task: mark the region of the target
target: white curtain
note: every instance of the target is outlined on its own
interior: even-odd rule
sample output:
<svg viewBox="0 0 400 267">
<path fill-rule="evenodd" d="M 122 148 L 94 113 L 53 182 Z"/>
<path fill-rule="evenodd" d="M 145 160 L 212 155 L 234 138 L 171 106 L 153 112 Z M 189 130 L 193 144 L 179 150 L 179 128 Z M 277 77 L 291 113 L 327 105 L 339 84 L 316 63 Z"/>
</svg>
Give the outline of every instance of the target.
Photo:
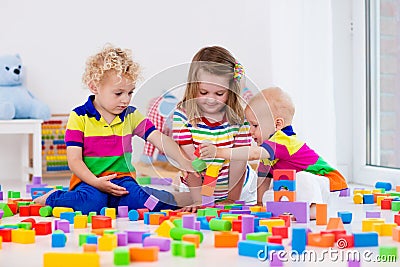
<svg viewBox="0 0 400 267">
<path fill-rule="evenodd" d="M 271 63 L 271 76 L 272 85 L 278 86 L 285 90 L 291 95 L 296 106 L 296 112 L 293 123 L 295 132 L 333 166 L 336 166 L 336 121 L 334 107 L 332 41 L 332 13 L 330 0 L 270 0 L 268 4 L 269 32 Z"/>
</svg>

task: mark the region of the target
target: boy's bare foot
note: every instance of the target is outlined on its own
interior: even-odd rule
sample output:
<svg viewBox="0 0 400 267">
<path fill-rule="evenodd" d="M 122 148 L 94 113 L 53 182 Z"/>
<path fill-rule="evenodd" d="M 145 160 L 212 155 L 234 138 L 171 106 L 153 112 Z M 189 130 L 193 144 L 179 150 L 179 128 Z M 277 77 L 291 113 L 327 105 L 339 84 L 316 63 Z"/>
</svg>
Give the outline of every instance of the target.
<svg viewBox="0 0 400 267">
<path fill-rule="evenodd" d="M 37 204 L 41 204 L 40 205 L 44 206 L 46 205 L 46 201 L 49 195 L 56 191 L 56 189 L 54 189 L 50 191 L 41 196 L 34 199 L 33 202 Z"/>
<path fill-rule="evenodd" d="M 310 215 L 310 220 L 316 220 L 316 204 L 314 203 L 313 202 L 310 206 L 309 217 Z"/>
<path fill-rule="evenodd" d="M 177 211 L 186 212 L 190 212 L 194 213 L 198 211 L 197 210 L 201 208 L 202 204 L 201 202 L 198 202 L 194 203 L 189 206 L 187 206 L 177 210 Z"/>
</svg>

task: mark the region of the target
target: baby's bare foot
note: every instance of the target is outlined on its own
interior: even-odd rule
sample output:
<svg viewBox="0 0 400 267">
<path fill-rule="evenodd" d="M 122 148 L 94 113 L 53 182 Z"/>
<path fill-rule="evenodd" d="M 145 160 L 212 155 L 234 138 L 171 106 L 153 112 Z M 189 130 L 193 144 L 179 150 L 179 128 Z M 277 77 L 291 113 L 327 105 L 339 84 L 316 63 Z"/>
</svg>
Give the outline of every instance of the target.
<svg viewBox="0 0 400 267">
<path fill-rule="evenodd" d="M 54 189 L 50 191 L 41 196 L 34 199 L 33 202 L 41 205 L 44 206 L 46 205 L 46 201 L 49 195 L 56 191 L 56 189 Z"/>
</svg>

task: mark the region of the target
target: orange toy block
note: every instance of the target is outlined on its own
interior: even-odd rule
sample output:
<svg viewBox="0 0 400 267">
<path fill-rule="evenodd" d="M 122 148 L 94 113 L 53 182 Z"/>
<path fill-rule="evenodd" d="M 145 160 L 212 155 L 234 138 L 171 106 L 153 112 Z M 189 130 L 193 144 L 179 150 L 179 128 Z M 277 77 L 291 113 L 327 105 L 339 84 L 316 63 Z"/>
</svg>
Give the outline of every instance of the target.
<svg viewBox="0 0 400 267">
<path fill-rule="evenodd" d="M 74 228 L 77 229 L 83 229 L 87 228 L 88 220 L 88 219 L 87 215 L 76 215 L 74 218 Z"/>
<path fill-rule="evenodd" d="M 206 196 L 212 196 L 214 194 L 215 188 L 214 186 L 206 185 L 202 185 L 201 190 L 201 195 Z"/>
<path fill-rule="evenodd" d="M 74 253 L 52 252 L 47 252 L 43 254 L 43 267 L 55 267 L 53 266 L 62 267 L 67 267 L 74 266 L 76 267 L 81 266 L 100 267 L 100 255 L 97 253 Z"/>
<path fill-rule="evenodd" d="M 316 204 L 316 225 L 326 225 L 327 223 L 327 204 Z"/>
<path fill-rule="evenodd" d="M 281 169 L 279 170 L 274 170 L 273 173 L 273 180 L 291 180 L 291 181 L 295 180 L 296 176 L 296 171 L 294 170 L 289 170 Z"/>
<path fill-rule="evenodd" d="M 322 235 L 319 233 L 308 233 L 307 238 L 308 244 L 309 246 L 324 247 L 333 247 L 335 242 L 335 235 L 333 234 L 326 234 Z"/>
<path fill-rule="evenodd" d="M 95 215 L 97 216 L 92 216 L 92 229 L 107 228 L 112 228 L 112 220 L 110 217 L 99 215 Z"/>
<path fill-rule="evenodd" d="M 326 230 L 345 229 L 344 226 L 344 225 L 341 218 L 337 217 L 332 217 L 334 218 L 330 218 L 327 226 Z"/>
<path fill-rule="evenodd" d="M 290 202 L 295 202 L 296 200 L 296 191 L 274 191 L 274 201 L 277 202 L 281 201 L 282 198 L 285 197 L 289 200 L 286 200 Z"/>
<path fill-rule="evenodd" d="M 400 185 L 397 185 L 396 188 L 396 192 L 400 192 Z"/>
<path fill-rule="evenodd" d="M 400 242 L 400 227 L 395 227 L 394 229 L 393 227 L 392 237 L 394 241 Z"/>
<path fill-rule="evenodd" d="M 378 193 L 374 193 L 373 195 L 374 199 L 374 203 L 377 203 L 377 200 L 379 196 L 383 196 L 388 197 L 390 196 L 390 194 Z"/>
<path fill-rule="evenodd" d="M 200 235 L 194 234 L 186 234 L 182 236 L 182 241 L 185 241 L 195 244 L 196 248 L 199 248 L 200 242 Z"/>
<path fill-rule="evenodd" d="M 117 247 L 117 236 L 112 234 L 106 234 L 98 238 L 98 250 L 101 251 L 112 251 L 113 249 Z"/>
<path fill-rule="evenodd" d="M 97 252 L 97 244 L 88 244 L 86 243 L 82 245 L 83 251 L 84 252 Z"/>
<path fill-rule="evenodd" d="M 11 231 L 12 237 L 12 242 L 22 244 L 31 244 L 35 243 L 35 230 L 17 229 L 15 229 Z"/>
<path fill-rule="evenodd" d="M 129 249 L 130 257 L 130 261 L 133 262 L 148 262 L 157 261 L 158 259 L 159 248 L 157 247 L 130 247 Z"/>
<path fill-rule="evenodd" d="M 149 217 L 149 225 L 160 225 L 160 223 L 159 222 L 161 217 L 164 217 L 164 214 L 159 214 L 155 213 L 157 214 L 150 214 Z"/>
<path fill-rule="evenodd" d="M 217 247 L 237 247 L 239 240 L 239 233 L 237 232 L 223 231 L 221 232 L 215 232 L 214 235 L 214 246 Z"/>
</svg>

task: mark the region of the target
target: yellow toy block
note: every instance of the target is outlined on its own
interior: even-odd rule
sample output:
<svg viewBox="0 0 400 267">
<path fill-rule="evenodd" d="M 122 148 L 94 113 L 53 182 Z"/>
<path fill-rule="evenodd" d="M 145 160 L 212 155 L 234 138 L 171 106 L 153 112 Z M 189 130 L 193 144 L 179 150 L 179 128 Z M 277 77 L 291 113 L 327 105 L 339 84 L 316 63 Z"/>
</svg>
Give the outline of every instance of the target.
<svg viewBox="0 0 400 267">
<path fill-rule="evenodd" d="M 159 212 L 164 212 L 166 215 L 167 216 L 170 214 L 168 213 L 174 210 L 169 209 L 167 210 L 162 210 Z"/>
<path fill-rule="evenodd" d="M 356 189 L 353 191 L 353 195 L 359 194 L 363 195 L 364 190 L 362 189 Z"/>
<path fill-rule="evenodd" d="M 99 237 L 98 242 L 98 250 L 101 251 L 111 251 L 115 248 L 117 247 L 117 236 L 113 234 L 104 234 L 103 236 Z"/>
<path fill-rule="evenodd" d="M 77 267 L 100 267 L 100 255 L 96 253 L 70 253 L 52 252 L 48 252 L 43 254 L 43 267 L 68 267 L 72 266 Z"/>
<path fill-rule="evenodd" d="M 354 204 L 363 204 L 363 194 L 359 193 L 355 193 L 353 197 L 353 200 Z"/>
<path fill-rule="evenodd" d="M 385 223 L 385 220 L 381 218 L 367 218 L 362 220 L 362 232 L 369 232 L 373 231 L 373 224 L 381 224 Z"/>
<path fill-rule="evenodd" d="M 259 225 L 262 226 L 267 226 L 268 230 L 268 232 L 272 232 L 272 227 L 277 226 L 285 226 L 285 221 L 282 219 L 263 219 L 259 221 Z"/>
<path fill-rule="evenodd" d="M 170 238 L 170 233 L 171 229 L 175 228 L 176 227 L 171 221 L 167 220 L 164 220 L 160 225 L 155 231 L 159 237 L 160 236 Z"/>
<path fill-rule="evenodd" d="M 105 216 L 107 216 L 114 220 L 116 219 L 116 209 L 114 208 L 106 208 L 105 211 Z"/>
<path fill-rule="evenodd" d="M 393 229 L 397 227 L 397 224 L 395 223 L 384 223 L 383 225 L 382 223 L 381 230 L 381 236 L 392 236 L 393 234 Z"/>
<path fill-rule="evenodd" d="M 382 193 L 381 189 L 373 189 L 372 192 L 372 194 L 378 194 Z"/>
<path fill-rule="evenodd" d="M 372 194 L 372 190 L 365 189 L 363 190 L 362 191 L 363 196 L 365 194 Z"/>
<path fill-rule="evenodd" d="M 262 207 L 260 206 L 250 206 L 249 208 L 251 212 L 260 212 Z"/>
<path fill-rule="evenodd" d="M 150 214 L 149 217 L 149 225 L 160 225 L 160 223 L 159 222 L 161 217 L 165 216 L 164 214 L 160 214 L 156 213 L 157 214 Z"/>
<path fill-rule="evenodd" d="M 0 236 L 0 251 L 2 248 L 2 236 Z"/>
<path fill-rule="evenodd" d="M 236 217 L 228 216 L 224 216 L 220 219 L 223 220 L 227 220 L 231 222 L 232 224 L 233 221 L 239 219 Z"/>
<path fill-rule="evenodd" d="M 87 228 L 88 220 L 88 219 L 87 215 L 76 215 L 74 218 L 74 228 L 77 229 L 83 229 Z"/>
<path fill-rule="evenodd" d="M 24 229 L 20 228 L 22 229 L 15 229 L 11 231 L 12 237 L 11 235 L 12 241 L 12 242 L 16 243 L 25 244 L 31 244 L 35 243 L 35 230 L 28 230 Z"/>
<path fill-rule="evenodd" d="M 373 224 L 372 225 L 372 230 L 373 232 L 377 232 L 379 236 L 382 236 L 382 229 L 383 223 L 375 223 Z"/>
<path fill-rule="evenodd" d="M 387 196 L 377 196 L 377 201 L 376 202 L 378 206 L 381 206 L 381 203 L 383 199 L 387 198 Z"/>
<path fill-rule="evenodd" d="M 206 175 L 212 177 L 218 177 L 220 169 L 221 169 L 222 165 L 211 164 L 207 167 L 206 171 Z"/>
<path fill-rule="evenodd" d="M 75 211 L 71 208 L 67 207 L 54 207 L 52 211 L 53 212 L 53 216 L 59 218 L 61 213 L 64 212 L 73 212 Z"/>
</svg>

